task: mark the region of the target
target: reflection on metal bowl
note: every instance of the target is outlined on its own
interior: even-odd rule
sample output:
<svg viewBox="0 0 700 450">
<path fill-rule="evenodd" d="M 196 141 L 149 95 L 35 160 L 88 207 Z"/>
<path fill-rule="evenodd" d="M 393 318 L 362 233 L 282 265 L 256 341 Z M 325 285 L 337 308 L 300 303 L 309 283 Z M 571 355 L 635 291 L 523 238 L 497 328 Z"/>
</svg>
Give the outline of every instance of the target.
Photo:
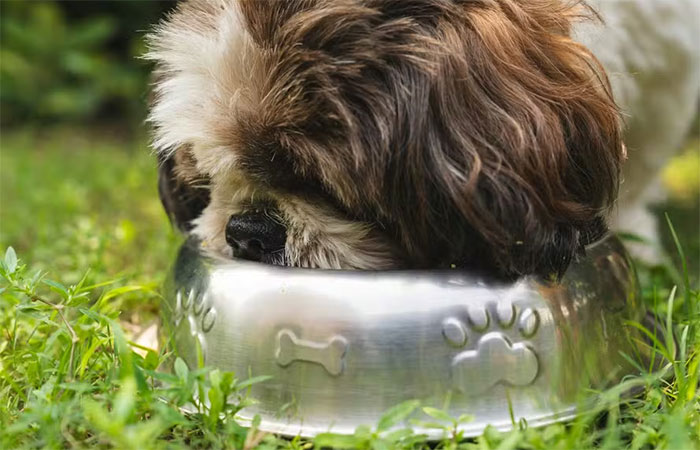
<svg viewBox="0 0 700 450">
<path fill-rule="evenodd" d="M 572 265 L 560 284 L 528 277 L 508 284 L 478 279 L 460 271 L 420 272 L 399 271 L 373 272 L 330 271 L 279 267 L 237 260 L 220 260 L 202 255 L 196 243 L 190 241 L 182 247 L 166 286 L 163 313 L 164 336 L 190 367 L 197 365 L 199 351 L 205 365 L 236 372 L 240 377 L 270 375 L 272 379 L 253 386 L 251 396 L 259 402 L 239 413 L 243 421 L 261 415 L 260 429 L 281 434 L 309 436 L 322 432 L 352 433 L 358 425 L 374 425 L 385 410 L 406 400 L 419 399 L 425 405 L 444 407 L 451 415 L 472 414 L 475 420 L 461 426 L 466 436 L 479 434 L 487 424 L 506 430 L 523 418 L 531 427 L 574 417 L 583 390 L 605 388 L 633 370 L 620 353 L 639 354 L 633 329 L 624 321 L 644 319 L 634 271 L 622 244 L 612 236 L 587 248 L 587 257 Z M 413 429 L 434 436 L 435 430 Z"/>
</svg>

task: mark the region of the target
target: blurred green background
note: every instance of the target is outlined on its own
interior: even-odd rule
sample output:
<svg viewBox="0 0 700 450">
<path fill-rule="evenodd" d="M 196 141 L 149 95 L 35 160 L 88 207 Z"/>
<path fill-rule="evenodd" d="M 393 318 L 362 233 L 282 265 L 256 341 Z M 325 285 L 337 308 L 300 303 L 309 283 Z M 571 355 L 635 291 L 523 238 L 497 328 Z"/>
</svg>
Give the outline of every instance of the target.
<svg viewBox="0 0 700 450">
<path fill-rule="evenodd" d="M 73 1 L 50 2 L 2 0 L 0 6 L 0 249 L 10 244 L 25 258 L 45 269 L 60 273 L 66 283 L 78 278 L 88 266 L 95 275 L 135 277 L 142 281 L 158 282 L 168 265 L 178 240 L 168 224 L 157 197 L 155 160 L 149 151 L 147 132 L 144 122 L 148 96 L 149 65 L 138 57 L 145 51 L 143 36 L 176 3 L 169 1 Z M 700 163 L 698 129 L 663 176 L 671 196 L 668 201 L 655 207 L 659 215 L 668 212 L 680 235 L 691 265 L 691 274 L 697 278 L 700 251 L 699 222 Z M 665 231 L 663 240 L 670 245 L 670 235 Z M 644 276 L 656 276 L 653 267 Z"/>
<path fill-rule="evenodd" d="M 89 266 L 94 277 L 117 276 L 147 280 L 157 279 L 167 266 L 176 240 L 158 201 L 156 186 L 156 163 L 149 150 L 145 120 L 148 97 L 149 64 L 138 57 L 145 51 L 144 35 L 175 3 L 171 1 L 65 1 L 47 2 L 2 0 L 0 7 L 0 249 L 11 244 L 26 259 L 44 269 L 67 277 L 67 282 L 75 281 Z"/>
<path fill-rule="evenodd" d="M 63 123 L 87 126 L 99 123 L 104 126 L 112 124 L 122 131 L 133 133 L 140 128 L 145 109 L 148 65 L 137 57 L 144 52 L 143 35 L 175 2 L 169 1 L 72 1 L 48 2 L 3 0 L 0 4 L 1 47 L 0 51 L 2 84 L 0 93 L 3 126 L 16 126 L 29 122 L 45 125 Z"/>
</svg>

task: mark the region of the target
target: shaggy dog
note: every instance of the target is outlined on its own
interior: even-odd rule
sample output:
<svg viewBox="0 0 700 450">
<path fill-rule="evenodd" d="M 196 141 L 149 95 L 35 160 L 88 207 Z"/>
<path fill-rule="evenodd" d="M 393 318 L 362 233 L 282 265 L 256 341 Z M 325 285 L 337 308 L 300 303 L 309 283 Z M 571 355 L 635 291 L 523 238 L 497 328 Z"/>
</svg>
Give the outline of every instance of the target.
<svg viewBox="0 0 700 450">
<path fill-rule="evenodd" d="M 641 0 L 601 5 L 605 19 L 621 16 L 623 30 L 574 25 L 595 15 L 585 4 L 551 0 L 191 0 L 181 4 L 151 35 L 149 58 L 156 62 L 155 98 L 150 117 L 160 160 L 160 194 L 173 223 L 200 238 L 204 247 L 217 254 L 291 266 L 354 269 L 426 268 L 457 267 L 510 277 L 526 274 L 558 275 L 606 230 L 606 219 L 616 199 L 624 153 L 621 117 L 602 64 L 581 41 L 600 45 L 599 57 L 611 71 L 627 74 L 653 60 L 658 72 L 666 70 L 666 58 L 688 66 L 690 83 L 697 80 L 697 66 L 684 49 L 667 56 L 665 52 L 679 48 L 672 29 L 679 3 L 691 12 L 697 4 L 678 0 Z M 663 88 L 643 78 L 616 82 L 615 89 L 625 108 L 648 111 L 627 120 L 630 129 L 647 129 L 629 134 L 633 152 L 670 151 L 679 141 L 693 111 L 673 112 L 676 121 L 667 120 L 667 105 L 682 101 L 685 110 L 698 98 L 687 82 Z M 625 182 L 629 196 L 635 196 L 648 181 Z M 640 157 L 631 174 L 645 167 Z M 671 127 L 660 136 L 654 130 Z"/>
</svg>

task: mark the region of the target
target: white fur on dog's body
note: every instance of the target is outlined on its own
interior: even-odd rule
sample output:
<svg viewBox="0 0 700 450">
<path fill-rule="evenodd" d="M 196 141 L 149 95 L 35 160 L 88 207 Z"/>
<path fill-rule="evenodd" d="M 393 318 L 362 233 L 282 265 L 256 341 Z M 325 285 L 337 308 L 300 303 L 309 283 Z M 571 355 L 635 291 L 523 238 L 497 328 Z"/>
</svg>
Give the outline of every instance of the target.
<svg viewBox="0 0 700 450">
<path fill-rule="evenodd" d="M 615 97 L 622 110 L 625 121 L 625 141 L 628 151 L 617 207 L 612 216 L 612 224 L 617 230 L 632 232 L 650 241 L 651 245 L 638 246 L 634 248 L 636 255 L 649 260 L 656 260 L 658 248 L 657 223 L 649 208 L 650 204 L 664 198 L 658 175 L 669 158 L 678 151 L 695 117 L 700 93 L 700 0 L 598 0 L 591 3 L 603 18 L 604 25 L 581 24 L 576 32 L 580 42 L 589 47 L 606 68 L 612 84 Z"/>
</svg>

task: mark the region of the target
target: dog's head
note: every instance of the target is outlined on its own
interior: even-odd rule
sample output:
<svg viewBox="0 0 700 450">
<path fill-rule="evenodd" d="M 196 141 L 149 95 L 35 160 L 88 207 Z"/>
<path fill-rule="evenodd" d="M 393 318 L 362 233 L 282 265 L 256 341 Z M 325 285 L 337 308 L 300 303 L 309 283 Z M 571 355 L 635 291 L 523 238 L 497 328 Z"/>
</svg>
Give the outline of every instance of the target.
<svg viewBox="0 0 700 450">
<path fill-rule="evenodd" d="M 615 198 L 623 152 L 618 114 L 604 73 L 593 56 L 569 37 L 569 27 L 586 9 L 556 0 L 195 0 L 183 3 L 151 36 L 149 57 L 157 62 L 154 104 L 150 116 L 161 161 L 161 196 L 172 219 L 182 228 L 190 227 L 209 250 L 274 263 L 307 267 L 363 269 L 469 267 L 504 275 L 560 273 L 585 245 L 605 230 L 604 217 Z"/>
</svg>

